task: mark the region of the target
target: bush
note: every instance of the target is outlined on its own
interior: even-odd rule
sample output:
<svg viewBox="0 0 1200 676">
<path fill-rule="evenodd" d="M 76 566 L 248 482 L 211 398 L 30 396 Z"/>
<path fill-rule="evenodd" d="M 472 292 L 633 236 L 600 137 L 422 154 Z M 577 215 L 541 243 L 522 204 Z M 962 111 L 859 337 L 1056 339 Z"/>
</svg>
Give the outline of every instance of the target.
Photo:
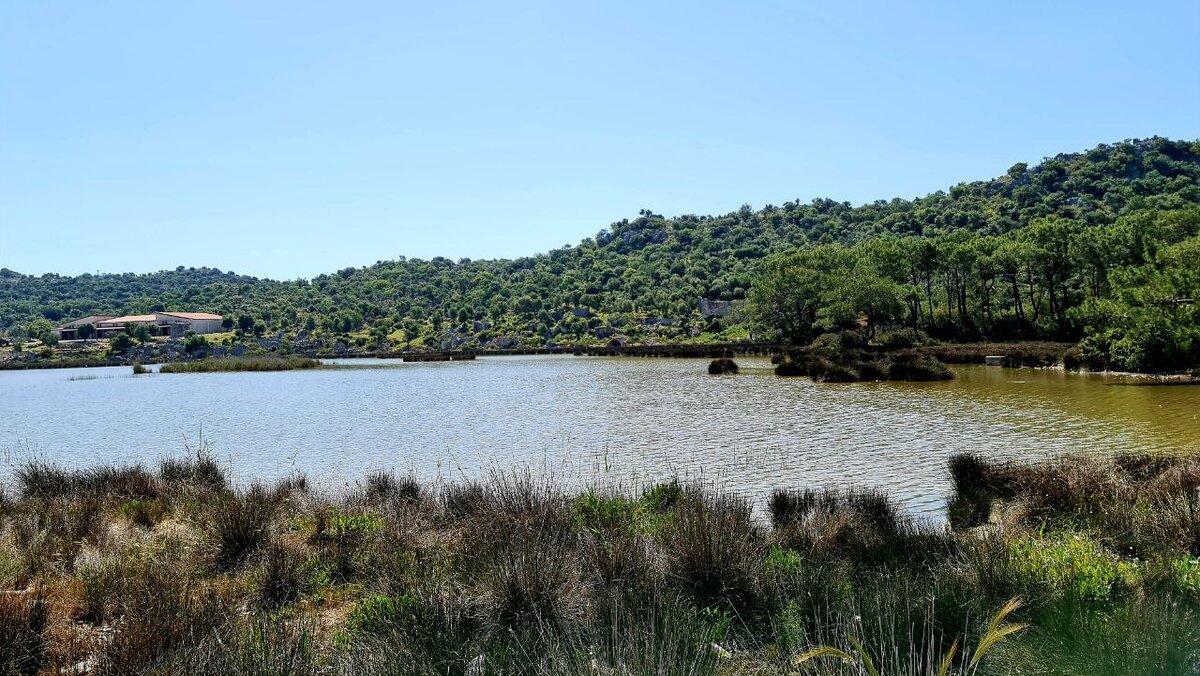
<svg viewBox="0 0 1200 676">
<path fill-rule="evenodd" d="M 944 364 L 930 356 L 897 355 L 891 358 L 890 363 L 887 368 L 888 379 L 896 381 L 931 381 L 948 380 L 953 378 L 953 372 Z"/>
<path fill-rule="evenodd" d="M 219 569 L 228 570 L 240 566 L 267 544 L 270 536 L 269 528 L 280 506 L 278 497 L 259 485 L 254 485 L 248 491 L 223 495 L 215 499 L 207 511 L 209 530 L 215 544 L 215 563 Z"/>
<path fill-rule="evenodd" d="M 159 476 L 162 482 L 172 487 L 190 487 L 201 490 L 215 492 L 223 491 L 227 485 L 227 480 L 224 472 L 214 457 L 202 447 L 192 456 L 180 459 L 166 458 L 159 462 Z"/>
<path fill-rule="evenodd" d="M 807 373 L 815 382 L 838 383 L 859 382 L 862 378 L 861 371 L 854 366 L 818 356 L 810 358 L 807 367 Z"/>
<path fill-rule="evenodd" d="M 677 582 L 701 607 L 717 604 L 742 612 L 752 607 L 762 598 L 758 575 L 767 550 L 763 535 L 750 518 L 750 506 L 745 500 L 730 496 L 689 492 L 675 509 L 674 517 L 664 533 L 664 544 L 668 557 L 668 578 Z"/>
<path fill-rule="evenodd" d="M 156 670 L 156 674 L 183 676 L 194 674 L 274 676 L 317 676 L 331 673 L 318 649 L 317 633 L 308 620 L 288 620 L 280 618 L 255 618 L 246 623 L 232 623 L 216 628 L 201 640 L 193 649 L 171 653 L 162 667 Z"/>
<path fill-rule="evenodd" d="M 293 603 L 308 589 L 311 571 L 302 554 L 278 543 L 271 543 L 265 551 L 259 575 L 257 600 L 260 607 L 269 610 L 275 610 Z"/>
<path fill-rule="evenodd" d="M 46 644 L 43 635 L 48 619 L 46 604 L 40 596 L 33 594 L 0 594 L 0 674 L 31 675 L 38 673 L 45 661 Z"/>
<path fill-rule="evenodd" d="M 778 364 L 774 370 L 775 375 L 788 377 L 805 376 L 808 372 L 804 364 L 786 359 Z"/>
<path fill-rule="evenodd" d="M 915 346 L 917 342 L 911 332 L 901 331 L 892 331 L 881 334 L 875 342 L 879 346 L 890 350 L 910 348 Z"/>
<path fill-rule="evenodd" d="M 707 368 L 710 375 L 738 374 L 739 367 L 734 360 L 726 358 L 720 358 L 712 361 Z"/>
<path fill-rule="evenodd" d="M 1016 575 L 1032 587 L 1039 590 L 1042 598 L 1046 596 L 1061 596 L 1088 602 L 1108 601 L 1125 593 L 1136 585 L 1136 570 L 1132 564 L 1123 562 L 1103 549 L 1099 544 L 1081 534 L 1068 533 L 1050 537 L 1022 538 L 1009 542 L 1009 553 Z"/>
<path fill-rule="evenodd" d="M 201 593 L 187 577 L 181 576 L 176 572 L 150 565 L 141 576 L 127 584 L 125 593 L 120 597 L 116 613 L 124 619 L 110 639 L 99 647 L 95 672 L 99 676 L 121 676 L 144 672 L 148 667 L 162 663 L 173 654 L 180 655 L 200 645 L 231 617 L 226 600 L 209 593 Z"/>
<path fill-rule="evenodd" d="M 158 497 L 159 490 L 150 474 L 139 465 L 121 467 L 101 466 L 86 470 L 65 470 L 41 461 L 32 461 L 19 466 L 14 473 L 22 489 L 22 496 L 26 498 L 68 498 L 81 495 L 127 500 Z"/>
<path fill-rule="evenodd" d="M 117 510 L 119 514 L 129 520 L 132 524 L 146 528 L 151 528 L 165 517 L 166 509 L 162 502 L 152 499 L 134 499 L 122 504 Z"/>
</svg>

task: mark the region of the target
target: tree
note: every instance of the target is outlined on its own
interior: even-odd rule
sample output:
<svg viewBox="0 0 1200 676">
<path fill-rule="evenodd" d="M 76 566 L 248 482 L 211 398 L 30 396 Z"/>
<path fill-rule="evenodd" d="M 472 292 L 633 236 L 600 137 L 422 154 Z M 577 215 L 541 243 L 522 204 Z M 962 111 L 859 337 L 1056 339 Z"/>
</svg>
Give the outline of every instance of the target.
<svg viewBox="0 0 1200 676">
<path fill-rule="evenodd" d="M 184 335 L 184 339 L 183 343 L 185 351 L 190 354 L 197 354 L 206 352 L 208 348 L 208 344 L 207 340 L 193 331 L 189 330 Z"/>
<path fill-rule="evenodd" d="M 96 327 L 90 323 L 84 323 L 76 327 L 76 334 L 82 339 L 87 340 L 93 338 L 97 335 Z"/>
<path fill-rule="evenodd" d="M 798 255 L 790 255 L 768 261 L 749 294 L 747 312 L 757 324 L 787 343 L 798 344 L 811 339 L 822 295 L 822 279 L 820 273 L 802 264 Z"/>
<path fill-rule="evenodd" d="M 46 318 L 39 318 L 29 323 L 25 328 L 25 333 L 32 339 L 37 340 L 48 346 L 56 345 L 58 341 L 54 326 Z"/>
<path fill-rule="evenodd" d="M 115 353 L 119 354 L 123 353 L 133 346 L 134 342 L 131 336 L 128 333 L 122 332 L 114 336 L 110 341 L 110 349 Z"/>
<path fill-rule="evenodd" d="M 830 330 L 852 325 L 861 319 L 865 321 L 866 335 L 869 340 L 875 337 L 877 327 L 882 323 L 894 320 L 904 313 L 903 293 L 900 284 L 878 274 L 863 261 L 847 274 L 840 276 L 835 283 L 828 288 L 820 315 L 822 325 Z"/>
<path fill-rule="evenodd" d="M 153 333 L 149 325 L 144 323 L 134 323 L 126 326 L 124 332 L 143 345 L 149 342 L 153 339 Z"/>
</svg>

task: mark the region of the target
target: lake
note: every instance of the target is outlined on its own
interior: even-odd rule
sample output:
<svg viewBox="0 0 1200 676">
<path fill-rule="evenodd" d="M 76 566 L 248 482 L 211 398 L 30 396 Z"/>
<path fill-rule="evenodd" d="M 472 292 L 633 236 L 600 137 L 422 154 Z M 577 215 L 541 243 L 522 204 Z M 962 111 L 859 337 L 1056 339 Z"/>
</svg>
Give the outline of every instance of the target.
<svg viewBox="0 0 1200 676">
<path fill-rule="evenodd" d="M 497 470 L 530 469 L 568 483 L 638 485 L 672 477 L 705 481 L 759 498 L 773 487 L 878 486 L 917 512 L 936 512 L 950 488 L 944 462 L 951 453 L 969 451 L 1004 458 L 1042 458 L 1067 452 L 1106 453 L 1125 451 L 1185 452 L 1200 447 L 1200 386 L 1131 386 L 1132 379 L 1049 370 L 955 367 L 956 380 L 936 383 L 815 384 L 804 378 L 777 378 L 766 359 L 740 359 L 741 376 L 707 376 L 707 360 L 538 356 L 481 358 L 474 361 L 407 364 L 389 360 L 338 360 L 338 368 L 270 373 L 164 374 L 132 376 L 129 367 L 0 372 L 0 448 L 6 468 L 34 456 L 68 466 L 137 461 L 152 464 L 204 439 L 242 481 L 276 478 L 299 470 L 324 487 L 352 484 L 376 468 L 412 472 L 423 478 L 452 480 Z"/>
</svg>

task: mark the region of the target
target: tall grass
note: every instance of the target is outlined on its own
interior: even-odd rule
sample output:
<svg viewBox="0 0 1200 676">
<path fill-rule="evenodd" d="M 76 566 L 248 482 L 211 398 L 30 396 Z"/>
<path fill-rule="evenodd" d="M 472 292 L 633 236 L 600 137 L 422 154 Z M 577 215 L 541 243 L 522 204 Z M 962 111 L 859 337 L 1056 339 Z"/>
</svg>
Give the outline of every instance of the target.
<svg viewBox="0 0 1200 676">
<path fill-rule="evenodd" d="M 243 357 L 237 358 L 216 359 L 197 361 L 167 363 L 162 365 L 159 372 L 164 374 L 177 373 L 249 372 L 261 372 L 312 369 L 320 366 L 319 360 L 297 357 Z"/>
<path fill-rule="evenodd" d="M 1186 458 L 1061 459 L 1037 464 L 996 463 L 977 456 L 957 456 L 948 462 L 956 501 L 973 505 L 949 525 L 914 520 L 878 491 L 781 489 L 771 494 L 763 520 L 745 498 L 707 486 L 668 482 L 637 491 L 590 488 L 576 492 L 531 474 L 499 474 L 448 485 L 425 485 L 411 477 L 376 472 L 351 489 L 331 494 L 293 479 L 235 489 L 210 454 L 203 450 L 163 462 L 154 473 L 137 466 L 73 470 L 36 462 L 18 468 L 15 493 L 0 503 L 0 597 L 0 673 L 50 673 L 87 660 L 95 674 L 153 674 L 736 673 L 1102 673 L 1085 664 L 1103 664 L 1108 673 L 1184 673 L 1200 659 L 1200 562 L 1196 496 L 1200 462 Z"/>
</svg>

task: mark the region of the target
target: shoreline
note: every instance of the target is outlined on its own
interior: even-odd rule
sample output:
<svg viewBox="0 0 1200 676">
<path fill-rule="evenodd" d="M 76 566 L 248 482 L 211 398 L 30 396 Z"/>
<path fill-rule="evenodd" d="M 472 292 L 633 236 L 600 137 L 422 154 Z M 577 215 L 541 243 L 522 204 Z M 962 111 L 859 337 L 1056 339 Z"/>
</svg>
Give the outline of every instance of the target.
<svg viewBox="0 0 1200 676">
<path fill-rule="evenodd" d="M 272 354 L 190 359 L 171 358 L 136 360 L 123 357 L 96 359 L 9 361 L 0 362 L 0 371 L 13 371 L 131 366 L 135 362 L 154 364 L 180 363 L 185 364 L 216 360 L 241 361 L 268 359 L 304 358 L 321 360 L 344 359 L 380 359 L 417 363 L 424 362 L 473 360 L 479 357 L 546 355 L 702 359 L 758 357 L 803 353 L 807 348 L 767 343 L 724 343 L 707 345 L 674 344 L 610 346 L 583 348 L 559 346 L 547 348 L 525 348 L 482 350 L 455 350 L 418 352 L 372 351 L 336 353 L 314 352 L 298 352 L 291 355 Z M 1151 373 L 1103 370 L 1067 369 L 1061 357 L 1073 344 L 1027 341 L 1010 343 L 955 343 L 898 348 L 871 346 L 868 350 L 882 354 L 909 354 L 934 357 L 949 365 L 984 364 L 984 358 L 991 355 L 1005 356 L 1006 362 L 1002 368 L 1035 368 L 1084 374 L 1135 378 L 1160 382 L 1144 384 L 1179 385 L 1200 385 L 1200 377 L 1189 372 Z"/>
</svg>

